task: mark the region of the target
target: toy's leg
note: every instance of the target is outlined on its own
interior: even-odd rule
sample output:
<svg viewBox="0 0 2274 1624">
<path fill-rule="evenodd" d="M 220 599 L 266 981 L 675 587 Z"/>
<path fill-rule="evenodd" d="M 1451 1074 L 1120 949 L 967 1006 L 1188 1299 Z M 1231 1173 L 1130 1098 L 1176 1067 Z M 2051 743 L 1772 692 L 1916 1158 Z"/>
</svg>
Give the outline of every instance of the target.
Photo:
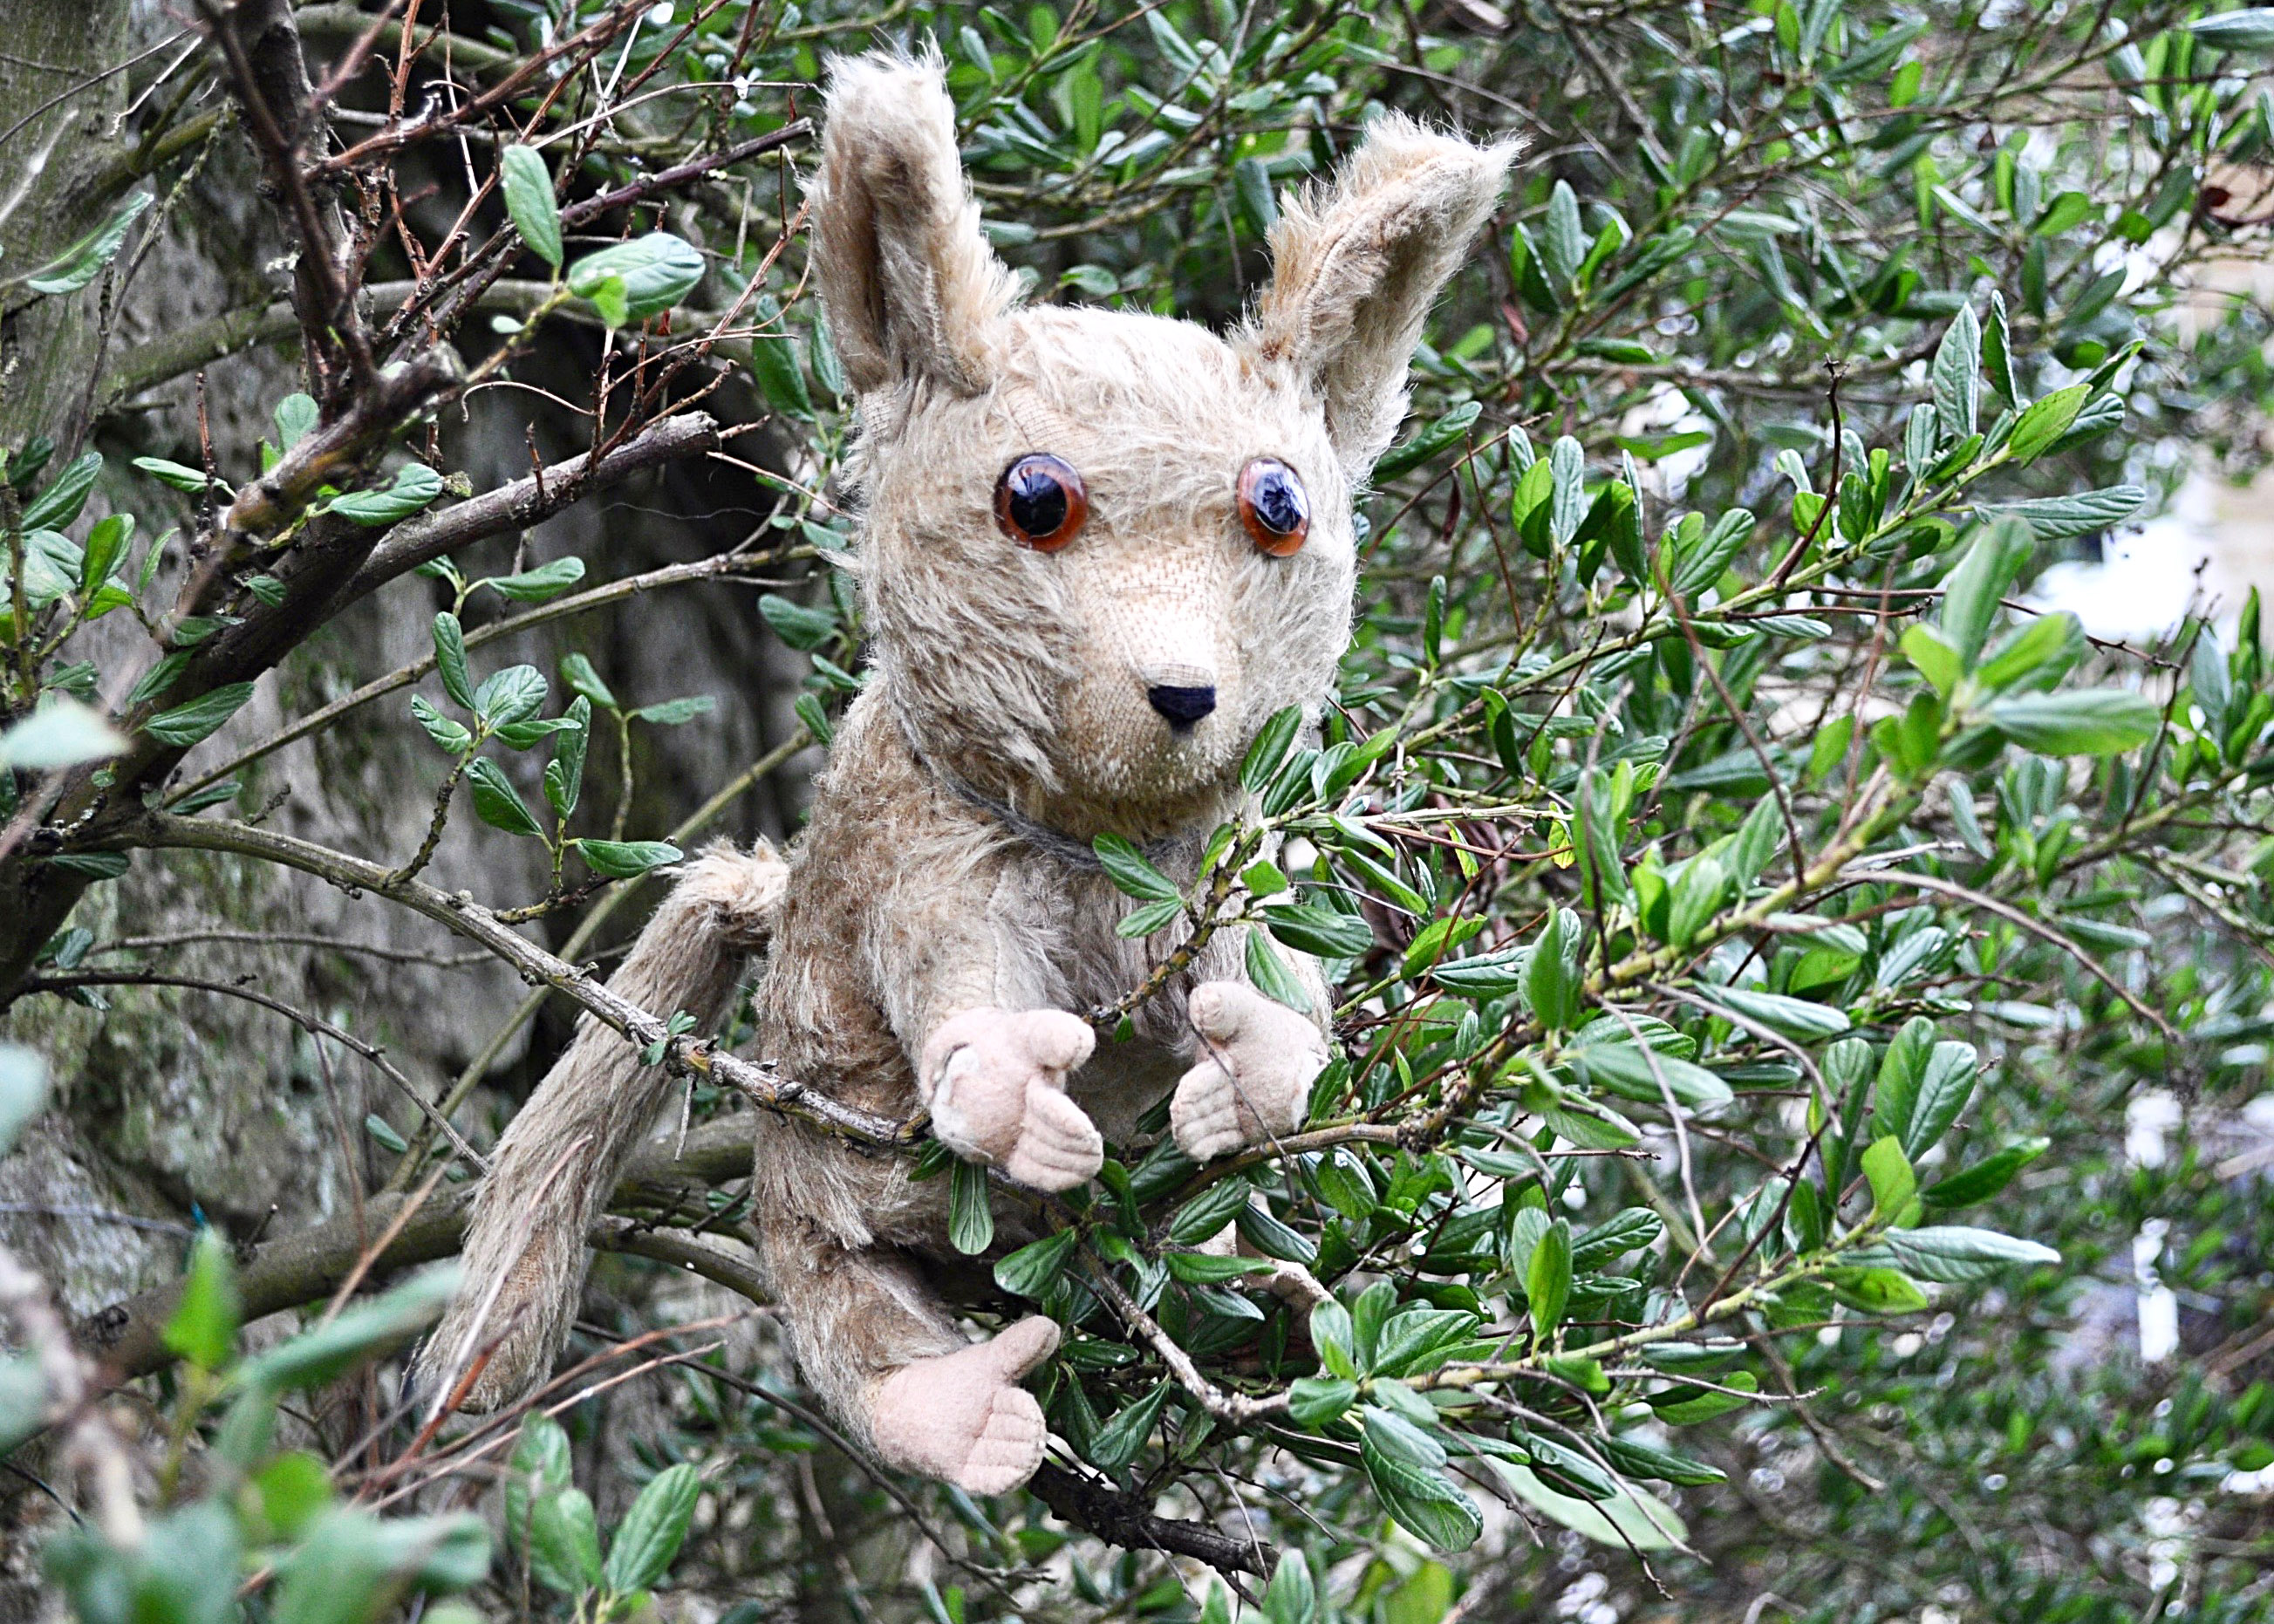
<svg viewBox="0 0 2274 1624">
<path fill-rule="evenodd" d="M 776 1237 L 768 1248 L 768 1260 L 805 1380 L 885 1465 L 947 1481 L 975 1493 L 1002 1493 L 1024 1483 L 1041 1462 L 1048 1432 L 1037 1401 L 1015 1384 L 1056 1350 L 1059 1332 L 1053 1321 L 1037 1317 L 1020 1321 L 988 1342 L 970 1343 L 912 1268 L 886 1251 L 851 1251 L 821 1240 Z"/>
</svg>

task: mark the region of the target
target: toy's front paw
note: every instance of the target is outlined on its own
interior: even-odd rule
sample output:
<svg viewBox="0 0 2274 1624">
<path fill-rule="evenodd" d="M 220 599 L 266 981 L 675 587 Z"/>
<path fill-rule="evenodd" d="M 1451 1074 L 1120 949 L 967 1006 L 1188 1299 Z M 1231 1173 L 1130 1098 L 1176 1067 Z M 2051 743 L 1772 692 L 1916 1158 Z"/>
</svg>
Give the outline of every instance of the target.
<svg viewBox="0 0 2274 1624">
<path fill-rule="evenodd" d="M 872 1434 L 885 1464 L 954 1484 L 971 1493 L 1006 1492 L 1028 1480 L 1042 1461 L 1048 1431 L 1037 1400 L 1015 1384 L 1056 1351 L 1059 1328 L 1047 1318 L 1032 1317 L 1011 1327 L 989 1342 L 908 1365 L 880 1385 L 873 1403 Z"/>
<path fill-rule="evenodd" d="M 961 1156 L 1003 1168 L 1013 1179 L 1052 1192 L 1076 1187 L 1095 1177 L 1103 1162 L 1103 1138 L 1085 1113 L 1065 1094 L 1066 1075 L 1088 1057 L 1096 1039 L 1087 1022 L 1059 1011 L 1010 1011 L 983 1009 L 964 1012 L 942 1024 L 925 1046 L 922 1067 L 936 1135 Z"/>
<path fill-rule="evenodd" d="M 1236 981 L 1204 983 L 1189 996 L 1188 1012 L 1205 1045 L 1204 1057 L 1180 1079 L 1171 1103 L 1171 1127 L 1178 1146 L 1199 1162 L 1296 1130 L 1303 1120 L 1311 1085 L 1329 1058 L 1323 1037 L 1309 1019 Z"/>
</svg>

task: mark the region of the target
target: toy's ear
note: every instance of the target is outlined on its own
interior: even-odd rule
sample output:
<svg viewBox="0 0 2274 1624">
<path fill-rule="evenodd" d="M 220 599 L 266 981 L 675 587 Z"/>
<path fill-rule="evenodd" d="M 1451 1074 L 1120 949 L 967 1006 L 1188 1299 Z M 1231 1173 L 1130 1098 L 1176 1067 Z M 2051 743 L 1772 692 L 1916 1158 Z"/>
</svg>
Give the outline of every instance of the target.
<svg viewBox="0 0 2274 1624">
<path fill-rule="evenodd" d="M 835 344 L 853 387 L 862 394 L 922 378 L 963 393 L 979 393 L 988 386 L 990 331 L 1013 297 L 1015 284 L 986 244 L 960 169 L 953 110 L 937 65 L 873 54 L 832 64 L 814 235 L 818 284 Z"/>
<path fill-rule="evenodd" d="M 1405 411 L 1404 374 L 1429 304 L 1464 259 L 1471 241 L 1495 208 L 1517 143 L 1480 147 L 1432 132 L 1394 114 L 1378 117 L 1329 190 L 1291 200 L 1270 235 L 1276 273 L 1250 323 L 1247 341 L 1260 358 L 1291 365 L 1322 402 L 1330 438 L 1346 469 L 1361 477 L 1385 447 Z"/>
</svg>

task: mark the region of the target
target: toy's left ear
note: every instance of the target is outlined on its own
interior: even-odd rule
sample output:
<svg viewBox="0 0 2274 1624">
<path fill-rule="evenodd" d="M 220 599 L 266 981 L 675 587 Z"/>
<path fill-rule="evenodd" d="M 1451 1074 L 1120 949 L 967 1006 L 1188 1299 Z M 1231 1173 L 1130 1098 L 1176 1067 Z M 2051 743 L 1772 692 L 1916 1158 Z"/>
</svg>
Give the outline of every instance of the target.
<svg viewBox="0 0 2274 1624">
<path fill-rule="evenodd" d="M 1276 273 L 1249 325 L 1246 342 L 1258 358 L 1291 366 L 1321 401 L 1331 440 L 1347 471 L 1360 478 L 1388 444 L 1406 409 L 1405 372 L 1430 302 L 1465 259 L 1470 243 L 1496 207 L 1517 142 L 1480 147 L 1432 132 L 1394 114 L 1378 118 L 1329 191 L 1291 201 L 1270 235 Z"/>
<path fill-rule="evenodd" d="M 907 382 L 930 382 L 966 395 L 989 387 L 992 335 L 1017 286 L 985 241 L 960 169 L 953 109 L 938 64 L 879 53 L 835 61 L 830 78 L 814 227 L 817 279 L 838 351 L 855 390 L 864 395 Z"/>
</svg>

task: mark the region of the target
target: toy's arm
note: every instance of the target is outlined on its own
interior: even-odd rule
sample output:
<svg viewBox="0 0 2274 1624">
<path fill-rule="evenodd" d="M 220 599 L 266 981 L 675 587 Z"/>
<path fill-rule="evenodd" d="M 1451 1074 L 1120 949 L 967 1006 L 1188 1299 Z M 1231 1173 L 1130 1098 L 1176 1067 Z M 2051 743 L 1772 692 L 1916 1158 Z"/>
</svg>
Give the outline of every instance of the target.
<svg viewBox="0 0 2274 1624">
<path fill-rule="evenodd" d="M 1104 1150 L 1099 1131 L 1065 1094 L 1067 1075 L 1088 1058 L 1096 1040 L 1086 1021 L 1050 1006 L 1030 972 L 1032 956 L 1014 951 L 1004 933 L 1020 929 L 964 893 L 923 898 L 900 897 L 878 911 L 887 934 L 877 959 L 890 973 L 879 978 L 886 1016 L 916 1066 L 915 1087 L 937 1137 L 963 1159 L 1001 1167 L 1019 1182 L 1051 1191 L 1073 1188 L 1096 1175 Z"/>
</svg>

